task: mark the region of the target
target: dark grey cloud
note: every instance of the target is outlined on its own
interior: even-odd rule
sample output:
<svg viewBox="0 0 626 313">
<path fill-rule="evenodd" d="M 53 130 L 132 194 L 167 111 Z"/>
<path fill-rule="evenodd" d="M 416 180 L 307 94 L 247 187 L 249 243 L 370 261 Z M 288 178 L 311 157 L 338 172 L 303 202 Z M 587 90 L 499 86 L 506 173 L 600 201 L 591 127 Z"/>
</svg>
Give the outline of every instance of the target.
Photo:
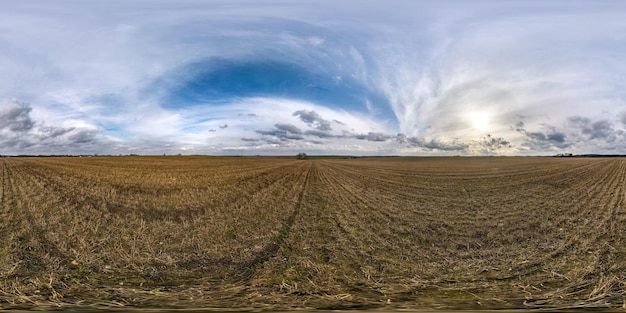
<svg viewBox="0 0 626 313">
<path fill-rule="evenodd" d="M 514 146 L 510 142 L 501 137 L 496 137 L 489 134 L 481 138 L 478 142 L 480 149 L 481 153 L 492 153 L 497 152 L 502 149 L 511 148 Z"/>
<path fill-rule="evenodd" d="M 558 132 L 555 132 L 548 134 L 546 138 L 550 141 L 560 143 L 565 143 L 565 139 L 566 137 L 564 133 Z"/>
<path fill-rule="evenodd" d="M 286 132 L 282 131 L 281 131 L 273 129 L 274 130 L 256 130 L 255 132 L 262 135 L 271 136 L 277 136 L 278 134 L 282 134 Z"/>
<path fill-rule="evenodd" d="M 409 139 L 405 134 L 399 133 L 398 133 L 396 137 L 396 139 L 397 143 L 404 144 L 408 142 L 409 140 Z"/>
<path fill-rule="evenodd" d="M 431 150 L 452 151 L 463 151 L 467 150 L 468 146 L 467 144 L 456 142 L 450 143 L 446 143 L 439 141 L 432 139 L 434 140 L 425 141 L 420 145 L 423 149 L 424 148 Z"/>
<path fill-rule="evenodd" d="M 586 136 L 591 140 L 596 139 L 602 140 L 608 143 L 613 143 L 617 139 L 618 133 L 611 122 L 607 120 L 603 120 L 593 121 L 588 118 L 577 116 L 573 116 L 568 119 L 568 122 L 581 133 Z"/>
<path fill-rule="evenodd" d="M 571 144 L 567 142 L 567 135 L 563 132 L 557 131 L 555 127 L 549 126 L 544 126 L 549 131 L 545 132 L 538 132 L 540 131 L 531 132 L 526 130 L 523 121 L 520 121 L 513 126 L 512 129 L 526 136 L 523 145 L 533 150 L 551 150 L 555 148 L 563 149 L 571 146 Z"/>
<path fill-rule="evenodd" d="M 556 143 L 564 143 L 566 137 L 564 133 L 558 132 L 549 133 L 545 134 L 541 132 L 528 132 L 524 133 L 532 140 L 539 141 L 548 141 Z"/>
<path fill-rule="evenodd" d="M 226 129 L 228 126 L 228 124 L 222 124 L 224 125 L 219 125 L 219 128 L 224 129 Z"/>
<path fill-rule="evenodd" d="M 305 135 L 314 136 L 321 138 L 328 138 L 337 137 L 327 132 L 319 130 L 308 130 L 304 132 Z"/>
<path fill-rule="evenodd" d="M 521 132 L 525 132 L 524 126 L 525 126 L 524 122 L 522 121 L 521 121 L 517 123 L 511 128 L 514 129 L 516 131 Z"/>
<path fill-rule="evenodd" d="M 427 150 L 452 151 L 464 151 L 468 149 L 468 145 L 463 143 L 457 142 L 448 143 L 433 139 L 429 140 L 425 140 L 424 138 L 416 137 L 408 137 L 404 134 L 400 133 L 395 136 L 396 141 L 401 144 L 406 144 L 411 147 L 418 147 Z"/>
<path fill-rule="evenodd" d="M 361 140 L 373 141 L 377 142 L 381 142 L 389 140 L 389 139 L 393 137 L 386 134 L 378 132 L 370 132 L 367 134 L 359 134 L 355 135 L 355 138 Z"/>
<path fill-rule="evenodd" d="M 625 127 L 626 125 L 626 111 L 625 111 L 621 113 L 621 117 L 620 118 L 621 122 Z"/>
<path fill-rule="evenodd" d="M 255 132 L 264 136 L 271 136 L 276 137 L 279 141 L 294 140 L 303 140 L 304 138 L 302 135 L 303 132 L 297 127 L 291 124 L 282 123 L 278 123 L 274 125 L 275 129 L 269 130 L 256 130 Z M 276 143 L 275 141 L 271 143 Z"/>
<path fill-rule="evenodd" d="M 315 144 L 328 144 L 319 140 L 315 140 L 309 137 L 315 137 L 323 139 L 333 138 L 334 139 L 354 139 L 380 143 L 392 141 L 401 144 L 414 148 L 420 148 L 425 151 L 467 151 L 469 145 L 455 141 L 451 142 L 444 142 L 433 139 L 427 140 L 417 137 L 408 137 L 403 134 L 392 135 L 381 132 L 369 132 L 365 134 L 355 134 L 348 131 L 342 131 L 342 135 L 336 135 L 329 132 L 316 129 L 312 129 L 304 131 L 291 124 L 278 123 L 274 125 L 274 129 L 266 130 L 255 130 L 256 133 L 268 138 L 260 139 L 270 144 L 283 144 L 284 141 L 291 140 L 303 140 Z M 249 138 L 242 138 L 243 141 L 252 142 L 257 141 L 257 139 Z M 315 114 L 305 114 L 305 118 L 316 117 Z"/>
<path fill-rule="evenodd" d="M 530 139 L 535 140 L 542 141 L 546 141 L 547 139 L 546 135 L 540 132 L 527 132 L 526 134 Z"/>
<path fill-rule="evenodd" d="M 304 110 L 300 110 L 293 113 L 293 116 L 296 116 L 300 118 L 300 120 L 306 123 L 310 126 L 318 130 L 323 131 L 328 131 L 332 130 L 331 126 L 331 122 L 322 118 L 318 113 L 312 110 L 310 111 Z"/>
<path fill-rule="evenodd" d="M 590 129 L 586 129 L 583 133 L 587 134 L 593 139 L 603 139 L 609 142 L 614 142 L 616 138 L 614 129 L 613 124 L 606 120 L 597 121 L 592 123 Z"/>
<path fill-rule="evenodd" d="M 249 138 L 245 137 L 240 139 L 243 141 L 248 142 L 257 142 L 260 140 L 255 138 Z"/>
<path fill-rule="evenodd" d="M 56 154 L 79 153 L 87 153 L 90 151 L 102 150 L 106 143 L 98 140 L 99 131 L 95 129 L 72 127 L 51 126 L 35 122 L 30 115 L 32 109 L 29 104 L 20 102 L 16 100 L 10 100 L 2 103 L 0 107 L 0 146 L 3 150 L 3 153 L 12 154 Z"/>
<path fill-rule="evenodd" d="M 20 102 L 16 100 L 10 100 L 4 102 L 0 108 L 0 129 L 7 129 L 14 132 L 25 132 L 31 130 L 35 125 L 34 121 L 30 118 L 30 113 L 32 109 L 28 104 Z"/>
<path fill-rule="evenodd" d="M 97 136 L 99 132 L 97 130 L 89 129 L 80 129 L 82 130 L 77 130 L 75 131 L 70 135 L 68 137 L 69 142 L 76 144 L 85 143 L 89 143 L 95 141 L 96 137 Z"/>
<path fill-rule="evenodd" d="M 61 127 L 45 126 L 40 126 L 39 129 L 41 131 L 41 135 L 40 135 L 42 139 L 54 138 L 62 136 L 74 130 L 76 128 L 72 127 L 65 128 Z"/>
<path fill-rule="evenodd" d="M 26 140 L 29 138 L 18 137 L 14 137 L 0 136 L 0 148 L 5 149 L 27 149 L 36 145 L 36 142 L 31 140 Z M 7 153 L 5 152 L 3 151 L 3 153 Z"/>
<path fill-rule="evenodd" d="M 278 130 L 287 132 L 293 134 L 302 134 L 302 131 L 297 127 L 291 124 L 282 123 L 278 123 L 274 125 Z"/>
<path fill-rule="evenodd" d="M 399 144 L 407 145 L 407 147 L 420 148 L 424 150 L 439 151 L 466 151 L 469 147 L 467 144 L 456 141 L 450 142 L 445 142 L 434 139 L 427 140 L 419 137 L 409 137 L 402 133 L 398 133 L 397 135 L 391 135 L 378 132 L 370 132 L 367 134 L 359 134 L 347 136 L 345 137 L 352 137 L 361 140 L 366 140 L 376 142 L 382 142 L 392 140 Z"/>
</svg>

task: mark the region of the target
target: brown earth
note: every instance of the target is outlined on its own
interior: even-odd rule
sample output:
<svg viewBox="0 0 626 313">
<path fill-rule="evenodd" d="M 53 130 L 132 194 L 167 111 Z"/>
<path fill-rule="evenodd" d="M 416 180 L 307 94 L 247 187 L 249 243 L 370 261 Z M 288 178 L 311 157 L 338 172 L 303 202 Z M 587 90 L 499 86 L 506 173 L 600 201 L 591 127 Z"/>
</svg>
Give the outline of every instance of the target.
<svg viewBox="0 0 626 313">
<path fill-rule="evenodd" d="M 0 240 L 0 308 L 112 308 L 143 307 L 257 309 L 272 310 L 358 308 L 396 309 L 617 308 L 624 306 L 626 284 L 626 159 L 542 158 L 371 158 L 340 160 L 250 157 L 98 157 L 90 158 L 0 158 L 1 175 Z"/>
</svg>

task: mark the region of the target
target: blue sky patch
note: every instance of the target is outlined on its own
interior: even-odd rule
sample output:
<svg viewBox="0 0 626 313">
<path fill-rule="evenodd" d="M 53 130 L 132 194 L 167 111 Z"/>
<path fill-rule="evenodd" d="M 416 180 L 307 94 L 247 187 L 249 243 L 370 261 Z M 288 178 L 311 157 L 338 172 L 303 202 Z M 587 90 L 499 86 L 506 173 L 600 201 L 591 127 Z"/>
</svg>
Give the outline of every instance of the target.
<svg viewBox="0 0 626 313">
<path fill-rule="evenodd" d="M 283 62 L 271 60 L 225 60 L 217 59 L 186 66 L 186 78 L 180 84 L 172 86 L 162 103 L 165 108 L 177 108 L 201 105 L 216 105 L 227 104 L 241 98 L 254 97 L 270 97 L 309 101 L 316 104 L 353 111 L 367 112 L 368 108 L 368 101 L 377 108 L 382 108 L 382 112 L 391 113 L 387 100 L 381 95 L 369 89 L 365 85 L 348 75 L 331 75 L 317 73 L 297 64 Z"/>
</svg>

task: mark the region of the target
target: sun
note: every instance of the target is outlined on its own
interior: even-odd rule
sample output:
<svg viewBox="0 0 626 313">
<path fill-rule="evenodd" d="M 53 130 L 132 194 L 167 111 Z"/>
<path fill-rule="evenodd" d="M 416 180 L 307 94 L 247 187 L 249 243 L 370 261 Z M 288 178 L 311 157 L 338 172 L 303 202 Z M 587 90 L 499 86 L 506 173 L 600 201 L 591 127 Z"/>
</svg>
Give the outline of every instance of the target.
<svg viewBox="0 0 626 313">
<path fill-rule="evenodd" d="M 484 112 L 475 112 L 470 114 L 469 118 L 472 126 L 476 129 L 481 131 L 485 131 L 489 129 L 490 127 L 490 119 L 488 114 Z"/>
</svg>

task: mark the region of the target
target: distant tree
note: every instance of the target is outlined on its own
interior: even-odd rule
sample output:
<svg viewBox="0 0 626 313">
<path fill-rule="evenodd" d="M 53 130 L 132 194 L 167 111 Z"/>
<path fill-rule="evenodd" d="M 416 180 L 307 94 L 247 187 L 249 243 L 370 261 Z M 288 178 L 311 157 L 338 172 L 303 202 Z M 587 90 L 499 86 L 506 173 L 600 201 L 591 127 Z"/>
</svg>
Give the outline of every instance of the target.
<svg viewBox="0 0 626 313">
<path fill-rule="evenodd" d="M 573 154 L 571 153 L 558 153 L 560 154 L 556 154 L 555 157 L 573 157 Z"/>
<path fill-rule="evenodd" d="M 304 160 L 308 158 L 307 154 L 305 153 L 300 153 L 297 155 L 297 159 L 302 160 Z"/>
</svg>

